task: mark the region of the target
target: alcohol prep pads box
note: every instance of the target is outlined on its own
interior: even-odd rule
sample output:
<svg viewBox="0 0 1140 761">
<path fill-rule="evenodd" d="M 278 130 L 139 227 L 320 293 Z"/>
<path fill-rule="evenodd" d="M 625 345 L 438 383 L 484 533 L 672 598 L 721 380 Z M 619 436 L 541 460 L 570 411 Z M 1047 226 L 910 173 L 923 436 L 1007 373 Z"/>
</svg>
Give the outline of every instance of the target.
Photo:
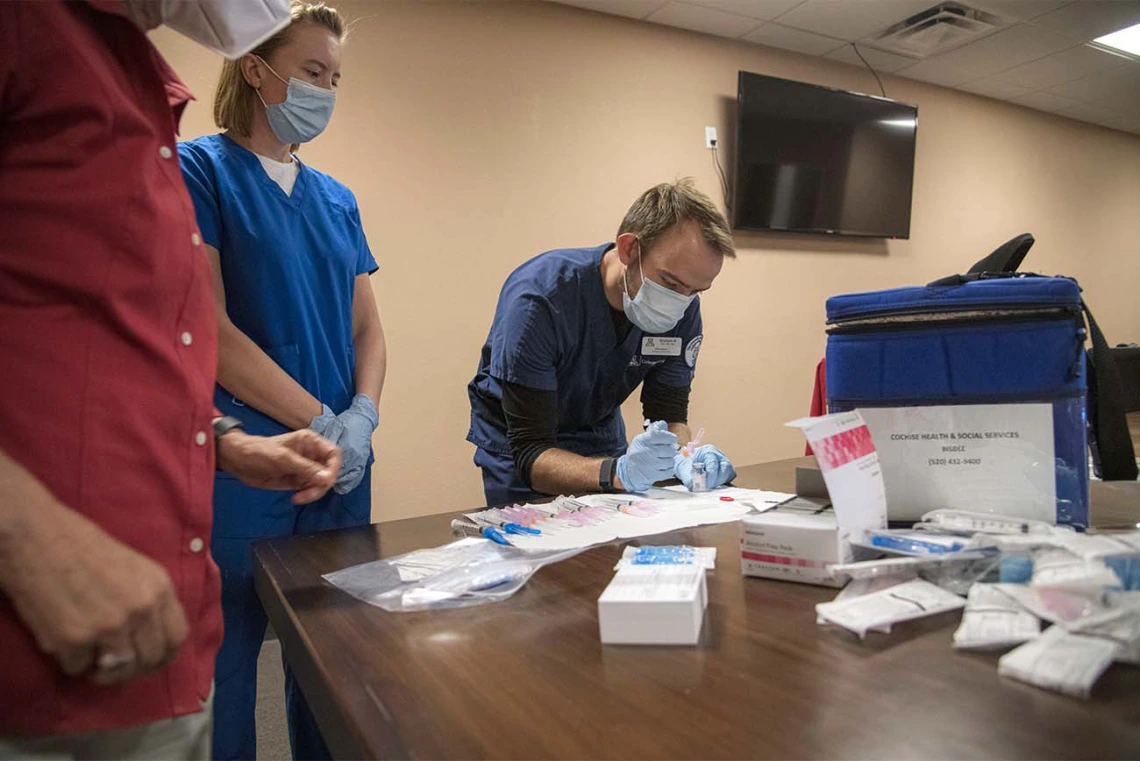
<svg viewBox="0 0 1140 761">
<path fill-rule="evenodd" d="M 841 539 L 835 512 L 826 502 L 799 497 L 758 515 L 749 515 L 741 518 L 741 564 L 744 575 L 834 587 L 843 586 L 831 576 L 829 567 L 834 564 L 849 562 L 852 558 L 852 547 Z"/>
</svg>

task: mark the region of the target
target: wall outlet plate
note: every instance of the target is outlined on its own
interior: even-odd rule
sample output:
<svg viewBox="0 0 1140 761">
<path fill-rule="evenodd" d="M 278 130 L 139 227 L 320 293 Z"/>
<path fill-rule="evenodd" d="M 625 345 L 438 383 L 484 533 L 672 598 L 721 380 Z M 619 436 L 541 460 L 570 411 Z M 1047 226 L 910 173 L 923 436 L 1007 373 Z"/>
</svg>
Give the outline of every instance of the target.
<svg viewBox="0 0 1140 761">
<path fill-rule="evenodd" d="M 717 128 L 714 126 L 705 126 L 705 148 L 713 148 L 717 143 Z"/>
</svg>

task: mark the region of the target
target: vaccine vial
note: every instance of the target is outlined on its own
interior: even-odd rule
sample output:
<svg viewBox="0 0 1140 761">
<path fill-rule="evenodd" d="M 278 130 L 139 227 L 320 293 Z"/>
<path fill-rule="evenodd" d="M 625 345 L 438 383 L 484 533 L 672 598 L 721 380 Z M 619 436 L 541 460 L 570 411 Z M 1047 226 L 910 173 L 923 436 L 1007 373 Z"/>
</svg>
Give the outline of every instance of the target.
<svg viewBox="0 0 1140 761">
<path fill-rule="evenodd" d="M 692 463 L 692 481 L 691 492 L 704 492 L 708 490 L 707 481 L 707 474 L 704 462 L 697 461 Z"/>
</svg>

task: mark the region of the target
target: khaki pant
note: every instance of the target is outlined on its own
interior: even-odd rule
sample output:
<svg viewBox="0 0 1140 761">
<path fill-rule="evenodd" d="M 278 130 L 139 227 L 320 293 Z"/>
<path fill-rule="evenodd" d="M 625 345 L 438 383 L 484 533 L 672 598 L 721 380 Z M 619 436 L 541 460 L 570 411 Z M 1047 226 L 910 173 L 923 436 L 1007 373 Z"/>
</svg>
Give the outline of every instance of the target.
<svg viewBox="0 0 1140 761">
<path fill-rule="evenodd" d="M 0 761 L 11 759 L 27 759 L 31 761 L 100 761 L 104 759 L 194 761 L 211 761 L 213 696 L 203 704 L 203 712 L 124 729 L 81 733 L 20 737 L 16 736 L 0 737 Z"/>
</svg>

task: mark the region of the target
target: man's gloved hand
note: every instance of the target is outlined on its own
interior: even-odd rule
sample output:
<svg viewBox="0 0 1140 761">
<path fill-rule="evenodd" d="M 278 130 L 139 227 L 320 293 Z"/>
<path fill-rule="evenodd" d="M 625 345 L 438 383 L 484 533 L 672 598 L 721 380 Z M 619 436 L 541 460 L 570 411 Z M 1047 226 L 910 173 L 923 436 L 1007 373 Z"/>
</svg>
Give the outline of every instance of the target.
<svg viewBox="0 0 1140 761">
<path fill-rule="evenodd" d="M 674 457 L 678 439 L 673 433 L 669 432 L 665 421 L 658 421 L 651 424 L 645 432 L 635 437 L 631 443 L 626 454 L 619 458 L 616 465 L 617 475 L 624 489 L 628 492 L 643 492 L 657 482 L 671 478 L 674 473 Z"/>
<path fill-rule="evenodd" d="M 712 489 L 731 482 L 737 475 L 734 467 L 725 455 L 717 447 L 710 445 L 702 445 L 697 448 L 691 457 L 686 457 L 678 451 L 673 459 L 675 475 L 688 489 L 692 490 L 692 463 L 696 461 L 704 462 L 707 476 L 707 488 Z"/>
<path fill-rule="evenodd" d="M 328 426 L 325 436 L 342 450 L 342 466 L 333 488 L 336 493 L 344 495 L 352 491 L 359 485 L 363 477 L 371 451 L 372 435 L 378 424 L 378 414 L 375 406 L 370 397 L 364 394 L 356 394 L 349 408 L 336 417 Z"/>
</svg>

